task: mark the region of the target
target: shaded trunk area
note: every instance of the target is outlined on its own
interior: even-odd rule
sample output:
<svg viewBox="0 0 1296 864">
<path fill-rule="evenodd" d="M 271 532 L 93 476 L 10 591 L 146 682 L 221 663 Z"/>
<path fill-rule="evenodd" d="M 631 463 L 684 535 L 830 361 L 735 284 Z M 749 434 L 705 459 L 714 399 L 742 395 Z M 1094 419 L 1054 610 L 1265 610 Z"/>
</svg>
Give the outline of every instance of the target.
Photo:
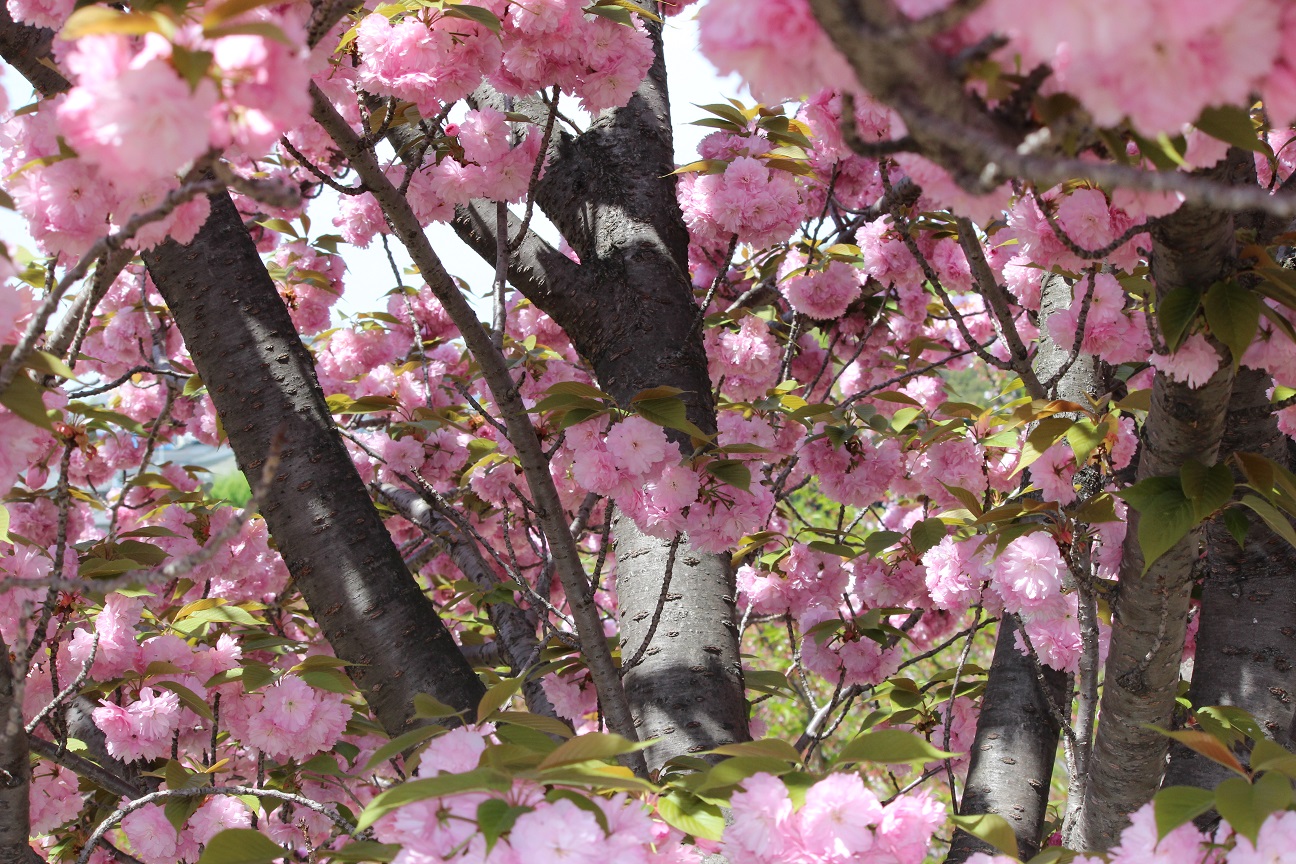
<svg viewBox="0 0 1296 864">
<path fill-rule="evenodd" d="M 30 823 L 29 818 L 31 773 L 29 763 L 28 739 L 24 727 L 20 685 L 15 681 L 13 664 L 7 644 L 0 638 L 0 860 L 14 864 L 39 864 L 42 860 L 29 844 Z"/>
<path fill-rule="evenodd" d="M 1188 697 L 1194 707 L 1225 705 L 1241 707 L 1252 714 L 1271 739 L 1291 749 L 1289 730 L 1296 690 L 1296 551 L 1250 510 L 1245 510 L 1249 529 L 1240 547 L 1218 516 L 1204 527 L 1207 550 L 1193 675 Z M 1221 451 L 1259 453 L 1283 467 L 1290 467 L 1289 440 L 1277 427 L 1277 418 L 1267 409 L 1271 379 L 1264 372 L 1244 367 L 1239 372 L 1233 388 Z M 1232 772 L 1182 746 L 1173 744 L 1165 784 L 1213 788 Z"/>
<path fill-rule="evenodd" d="M 1013 616 L 1005 616 L 1000 623 L 996 646 L 982 703 L 965 786 L 959 810 L 960 815 L 999 814 L 1014 828 L 1021 860 L 1030 860 L 1040 849 L 1061 726 L 1048 700 L 1057 706 L 1069 704 L 1069 675 L 1044 667 L 1045 688 L 1041 686 L 1031 659 L 1016 648 L 1017 629 Z M 947 860 L 948 864 L 960 864 L 975 853 L 998 854 L 991 845 L 960 829 L 955 833 Z"/>
<path fill-rule="evenodd" d="M 707 434 L 716 430 L 715 407 L 699 323 L 699 308 L 688 273 L 688 235 L 675 194 L 673 139 L 659 25 L 647 24 L 657 51 L 650 73 L 626 107 L 604 112 L 579 138 L 559 135 L 551 148 L 551 161 L 536 191 L 536 201 L 574 249 L 581 263 L 575 268 L 534 237 L 527 236 L 511 258 L 508 277 L 519 290 L 560 325 L 595 372 L 599 386 L 625 407 L 642 390 L 666 385 L 680 388 L 689 419 Z M 736 620 L 733 575 L 728 556 L 690 548 L 686 535 L 678 545 L 668 591 L 663 588 L 670 542 L 646 537 L 626 517 L 613 520 L 623 663 L 646 645 L 639 662 L 623 672 L 625 687 L 639 736 L 661 739 L 647 753 L 649 768 L 656 771 L 671 757 L 749 738 Z M 495 257 L 495 213 L 481 204 L 462 209 L 454 225 L 462 238 L 489 262 Z M 654 617 L 660 622 L 646 644 Z"/>
<path fill-rule="evenodd" d="M 411 723 L 414 695 L 428 693 L 454 708 L 474 710 L 484 690 L 428 600 L 406 568 L 336 430 L 308 354 L 228 194 L 211 196 L 212 215 L 194 242 L 184 247 L 170 241 L 144 256 L 152 278 L 165 299 L 220 416 L 240 468 L 250 478 L 258 477 L 265 460 L 278 448 L 279 469 L 265 495 L 262 513 L 296 585 L 337 656 L 353 664 L 347 669 L 385 729 L 396 733 Z"/>
<path fill-rule="evenodd" d="M 280 467 L 264 497 L 263 516 L 296 585 L 338 657 L 353 664 L 347 670 L 384 728 L 395 735 L 413 722 L 413 696 L 425 692 L 458 709 L 473 710 L 485 690 L 401 559 L 338 435 L 306 350 L 228 193 L 211 196 L 211 215 L 193 242 L 184 247 L 170 241 L 143 256 L 151 276 L 166 301 L 219 414 L 240 468 L 251 479 L 274 452 Z M 68 82 L 39 61 L 48 55 L 49 38 L 40 30 L 0 20 L 0 50 L 46 98 L 68 88 Z"/>
<path fill-rule="evenodd" d="M 1112 636 L 1086 800 L 1077 823 L 1076 844 L 1082 851 L 1106 850 L 1116 843 L 1130 813 L 1148 801 L 1164 775 L 1168 739 L 1148 726 L 1171 726 L 1201 530 L 1194 529 L 1146 569 L 1137 538 L 1140 515 L 1131 509 L 1120 575 L 1120 591 L 1113 613 Z M 1234 374 L 1222 348 L 1220 369 L 1197 390 L 1158 373 L 1154 381 L 1150 411 L 1144 425 L 1136 478 L 1175 476 L 1189 459 L 1210 466 L 1217 461 Z M 1204 292 L 1215 282 L 1229 276 L 1236 250 L 1233 214 L 1187 204 L 1152 226 L 1153 249 L 1151 271 L 1159 301 L 1175 288 L 1191 288 Z M 1226 160 L 1204 174 L 1214 180 L 1238 184 L 1255 183 L 1252 156 L 1233 149 Z"/>
</svg>

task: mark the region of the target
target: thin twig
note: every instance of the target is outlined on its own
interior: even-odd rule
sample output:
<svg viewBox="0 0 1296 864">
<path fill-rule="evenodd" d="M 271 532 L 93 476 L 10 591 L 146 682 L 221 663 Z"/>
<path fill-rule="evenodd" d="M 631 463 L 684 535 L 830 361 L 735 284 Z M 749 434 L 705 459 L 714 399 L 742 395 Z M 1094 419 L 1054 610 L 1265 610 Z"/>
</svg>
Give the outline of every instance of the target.
<svg viewBox="0 0 1296 864">
<path fill-rule="evenodd" d="M 30 736 L 41 722 L 84 685 L 89 676 L 89 672 L 96 658 L 100 633 L 96 630 L 92 637 L 92 642 L 89 655 L 83 663 L 80 671 L 73 681 L 66 687 L 59 691 L 47 705 L 41 709 L 25 727 L 25 732 Z M 51 663 L 57 663 L 56 658 L 52 658 Z"/>
</svg>

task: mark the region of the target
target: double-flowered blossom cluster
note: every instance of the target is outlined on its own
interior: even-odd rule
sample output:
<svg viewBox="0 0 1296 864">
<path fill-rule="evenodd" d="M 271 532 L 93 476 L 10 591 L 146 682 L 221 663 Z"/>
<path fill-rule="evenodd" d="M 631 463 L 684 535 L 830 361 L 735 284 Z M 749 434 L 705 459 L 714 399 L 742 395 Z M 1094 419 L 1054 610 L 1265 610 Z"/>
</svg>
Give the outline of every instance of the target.
<svg viewBox="0 0 1296 864">
<path fill-rule="evenodd" d="M 40 103 L 38 111 L 10 121 L 2 131 L 8 187 L 35 238 L 46 252 L 77 256 L 111 228 L 120 229 L 134 216 L 154 209 L 180 187 L 177 177 L 212 152 L 228 150 L 244 159 L 260 158 L 288 128 L 302 123 L 307 115 L 310 66 L 303 47 L 304 19 L 300 6 L 285 6 L 281 15 L 256 14 L 247 31 L 213 37 L 196 25 L 157 16 L 140 37 L 108 32 L 56 43 L 62 67 L 72 86 L 66 94 Z M 182 203 L 163 218 L 145 226 L 128 243 L 134 248 L 150 248 L 169 236 L 181 242 L 190 241 L 208 216 L 208 200 L 201 196 Z M 52 22 L 46 17 L 51 11 L 11 4 L 15 16 L 41 24 L 60 24 L 69 7 Z"/>
</svg>

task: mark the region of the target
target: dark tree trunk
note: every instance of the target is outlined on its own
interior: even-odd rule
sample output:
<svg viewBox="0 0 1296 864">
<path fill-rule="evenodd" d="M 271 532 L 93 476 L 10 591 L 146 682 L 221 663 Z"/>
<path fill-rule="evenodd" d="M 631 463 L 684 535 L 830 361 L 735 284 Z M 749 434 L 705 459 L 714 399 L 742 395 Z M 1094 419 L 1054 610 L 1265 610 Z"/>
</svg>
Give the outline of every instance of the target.
<svg viewBox="0 0 1296 864">
<path fill-rule="evenodd" d="M 1087 795 L 1077 827 L 1077 847 L 1087 851 L 1103 851 L 1115 844 L 1131 813 L 1151 798 L 1164 774 L 1168 738 L 1148 728 L 1151 724 L 1168 729 L 1173 716 L 1200 530 L 1192 531 L 1144 571 L 1144 557 L 1137 541 L 1139 514 L 1131 509 L 1120 575 L 1120 592 L 1114 611 L 1111 641 Z M 1234 374 L 1223 356 L 1220 370 L 1198 390 L 1158 374 L 1154 381 L 1151 407 L 1144 427 L 1137 471 L 1138 479 L 1174 475 L 1192 458 L 1210 466 L 1217 461 Z M 1233 215 L 1187 204 L 1153 226 L 1152 274 L 1159 299 L 1175 288 L 1189 285 L 1202 291 L 1227 276 L 1236 251 Z M 1216 180 L 1235 183 L 1255 182 L 1252 157 L 1233 149 L 1226 160 L 1206 174 Z"/>
<path fill-rule="evenodd" d="M 1061 725 L 1048 700 L 1058 706 L 1069 704 L 1069 682 L 1067 674 L 1047 668 L 1043 670 L 1048 694 L 1040 684 L 1031 659 L 1016 648 L 1017 628 L 1011 615 L 1001 620 L 989 677 L 982 702 L 964 790 L 959 810 L 960 815 L 999 814 L 1013 826 L 1022 860 L 1030 860 L 1040 849 Z M 997 854 L 992 846 L 961 830 L 955 832 L 947 864 L 960 864 L 976 852 Z"/>
<path fill-rule="evenodd" d="M 471 712 L 485 691 L 402 560 L 338 436 L 306 350 L 228 193 L 211 196 L 211 216 L 191 245 L 168 242 L 144 256 L 152 278 L 168 304 L 215 405 L 241 469 L 254 481 L 277 447 L 278 470 L 265 495 L 262 513 L 297 587 L 338 657 L 353 664 L 348 671 L 384 728 L 396 735 L 413 721 L 413 696 L 425 692 L 456 708 Z M 15 65 L 47 97 L 67 88 L 68 82 L 38 62 L 48 51 L 49 39 L 34 28 L 0 21 L 0 54 Z"/>
<path fill-rule="evenodd" d="M 457 709 L 474 710 L 483 692 L 482 686 L 402 561 L 337 433 L 308 354 L 228 194 L 211 196 L 212 215 L 194 242 L 184 247 L 170 241 L 144 256 L 151 275 L 167 303 L 218 412 L 241 469 L 253 481 L 278 447 L 279 467 L 260 508 L 293 579 L 338 657 L 355 664 L 347 669 L 385 729 L 397 733 L 412 721 L 413 696 L 424 692 Z"/>
<path fill-rule="evenodd" d="M 29 796 L 31 775 L 27 740 L 20 696 L 15 685 L 13 664 L 6 644 L 0 638 L 0 860 L 14 864 L 39 864 L 42 860 L 30 846 Z"/>
<path fill-rule="evenodd" d="M 664 385 L 681 388 L 689 419 L 708 434 L 716 430 L 715 408 L 698 319 L 700 312 L 688 274 L 687 233 L 675 194 L 673 139 L 659 26 L 649 24 L 657 55 L 648 76 L 626 107 L 605 112 L 579 138 L 560 137 L 552 148 L 552 160 L 537 190 L 537 201 L 582 261 L 575 273 L 543 243 L 530 237 L 512 258 L 509 276 L 515 287 L 564 328 L 577 350 L 592 365 L 600 387 L 626 407 L 639 391 Z M 625 671 L 624 682 L 639 736 L 661 739 L 646 755 L 653 771 L 675 755 L 699 752 L 749 737 L 736 623 L 733 576 L 728 557 L 690 548 L 686 535 L 679 543 L 668 592 L 661 591 L 670 543 L 643 536 L 628 518 L 615 518 L 614 527 L 623 663 L 643 645 L 660 602 L 664 604 L 657 628 L 639 663 Z M 455 226 L 464 240 L 490 262 L 495 254 L 493 207 L 478 206 L 461 210 Z"/>
<path fill-rule="evenodd" d="M 1250 511 L 1246 511 L 1249 527 L 1243 546 L 1239 546 L 1218 517 L 1207 524 L 1204 531 L 1207 548 L 1195 662 L 1189 698 L 1194 707 L 1225 705 L 1241 707 L 1253 715 L 1270 738 L 1290 749 L 1293 743 L 1288 734 L 1296 688 L 1296 551 Z M 1246 452 L 1261 454 L 1284 467 L 1289 465 L 1288 439 L 1277 427 L 1276 417 L 1265 409 L 1272 380 L 1264 372 L 1244 367 L 1238 373 L 1230 401 L 1221 453 Z M 1191 785 L 1211 789 L 1232 772 L 1186 748 L 1173 745 L 1165 785 Z"/>
</svg>

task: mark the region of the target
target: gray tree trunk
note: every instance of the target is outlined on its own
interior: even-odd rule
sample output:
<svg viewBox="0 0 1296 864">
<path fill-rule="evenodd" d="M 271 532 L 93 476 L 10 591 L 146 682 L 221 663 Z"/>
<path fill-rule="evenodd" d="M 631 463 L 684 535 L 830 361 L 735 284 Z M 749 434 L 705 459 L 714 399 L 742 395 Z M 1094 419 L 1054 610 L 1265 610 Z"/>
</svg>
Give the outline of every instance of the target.
<svg viewBox="0 0 1296 864">
<path fill-rule="evenodd" d="M 1012 616 L 1005 616 L 1000 623 L 996 646 L 981 707 L 964 790 L 959 809 L 960 815 L 999 814 L 1014 828 L 1021 860 L 1030 860 L 1040 849 L 1061 725 L 1049 704 L 1069 705 L 1069 675 L 1048 668 L 1044 670 L 1047 693 L 1042 689 L 1031 660 L 1016 648 L 1017 629 Z M 975 853 L 998 854 L 991 845 L 960 829 L 953 838 L 946 864 L 960 864 Z"/>
<path fill-rule="evenodd" d="M 959 811 L 960 815 L 999 814 L 1014 827 L 1021 859 L 1027 860 L 1040 850 L 1061 726 L 1051 703 L 1070 715 L 1071 676 L 1048 667 L 1041 667 L 1043 687 L 1032 659 L 1017 649 L 1017 626 L 1009 615 L 1000 621 L 995 650 L 983 698 Z M 1060 276 L 1047 276 L 1043 285 L 1040 318 L 1041 340 L 1032 364 L 1041 383 L 1061 375 L 1049 396 L 1081 403 L 1098 389 L 1099 366 L 1091 355 L 1078 353 L 1072 362 L 1071 345 L 1057 345 L 1048 337 L 1047 319 L 1084 296 L 1072 297 L 1072 287 Z M 946 864 L 960 864 L 976 852 L 996 853 L 991 845 L 960 829 L 955 832 Z"/>
<path fill-rule="evenodd" d="M 1077 824 L 1076 845 L 1085 851 L 1101 851 L 1115 845 L 1130 813 L 1151 798 L 1164 775 L 1168 738 L 1147 728 L 1150 724 L 1168 728 L 1172 721 L 1200 532 L 1194 529 L 1144 572 L 1144 557 L 1137 541 L 1139 514 L 1131 509 L 1120 575 L 1120 592 L 1113 615 L 1112 636 L 1086 800 Z M 1220 370 L 1198 390 L 1157 374 L 1137 467 L 1137 479 L 1173 475 L 1191 458 L 1210 466 L 1217 461 L 1234 374 L 1223 356 Z M 1153 225 L 1152 275 L 1158 298 L 1183 285 L 1203 290 L 1227 276 L 1236 251 L 1233 215 L 1189 204 Z M 1205 174 L 1222 182 L 1255 182 L 1252 157 L 1233 149 L 1226 160 Z"/>
<path fill-rule="evenodd" d="M 675 194 L 673 134 L 659 25 L 647 24 L 657 51 L 651 71 L 627 106 L 604 112 L 580 137 L 558 135 L 551 148 L 551 160 L 536 191 L 537 202 L 580 257 L 578 267 L 530 234 L 510 260 L 509 281 L 564 328 L 579 353 L 591 364 L 601 388 L 625 406 L 642 390 L 665 385 L 680 388 L 690 421 L 709 434 L 716 430 L 715 408 L 687 260 L 688 235 Z M 734 583 L 728 555 L 703 552 L 681 540 L 664 602 L 662 587 L 669 542 L 643 536 L 628 518 L 616 518 L 614 528 L 623 663 L 642 646 L 660 601 L 665 604 L 659 625 L 640 662 L 624 673 L 625 686 L 639 735 L 661 739 L 646 753 L 650 770 L 657 770 L 672 756 L 698 752 L 749 738 L 734 602 Z M 455 225 L 461 237 L 488 261 L 495 261 L 494 206 L 478 203 L 461 211 Z M 521 228 L 514 218 L 510 234 Z"/>
<path fill-rule="evenodd" d="M 1250 511 L 1245 511 L 1250 529 L 1240 547 L 1217 517 L 1203 529 L 1207 548 L 1193 675 L 1188 695 L 1192 706 L 1230 705 L 1243 708 L 1253 715 L 1270 738 L 1290 749 L 1289 725 L 1296 696 L 1296 551 Z M 1276 416 L 1265 410 L 1271 379 L 1263 372 L 1243 367 L 1235 379 L 1221 452 L 1256 452 L 1287 468 L 1290 464 L 1288 439 L 1277 427 Z M 1180 745 L 1173 745 L 1164 784 L 1212 788 L 1232 772 Z"/>
</svg>

